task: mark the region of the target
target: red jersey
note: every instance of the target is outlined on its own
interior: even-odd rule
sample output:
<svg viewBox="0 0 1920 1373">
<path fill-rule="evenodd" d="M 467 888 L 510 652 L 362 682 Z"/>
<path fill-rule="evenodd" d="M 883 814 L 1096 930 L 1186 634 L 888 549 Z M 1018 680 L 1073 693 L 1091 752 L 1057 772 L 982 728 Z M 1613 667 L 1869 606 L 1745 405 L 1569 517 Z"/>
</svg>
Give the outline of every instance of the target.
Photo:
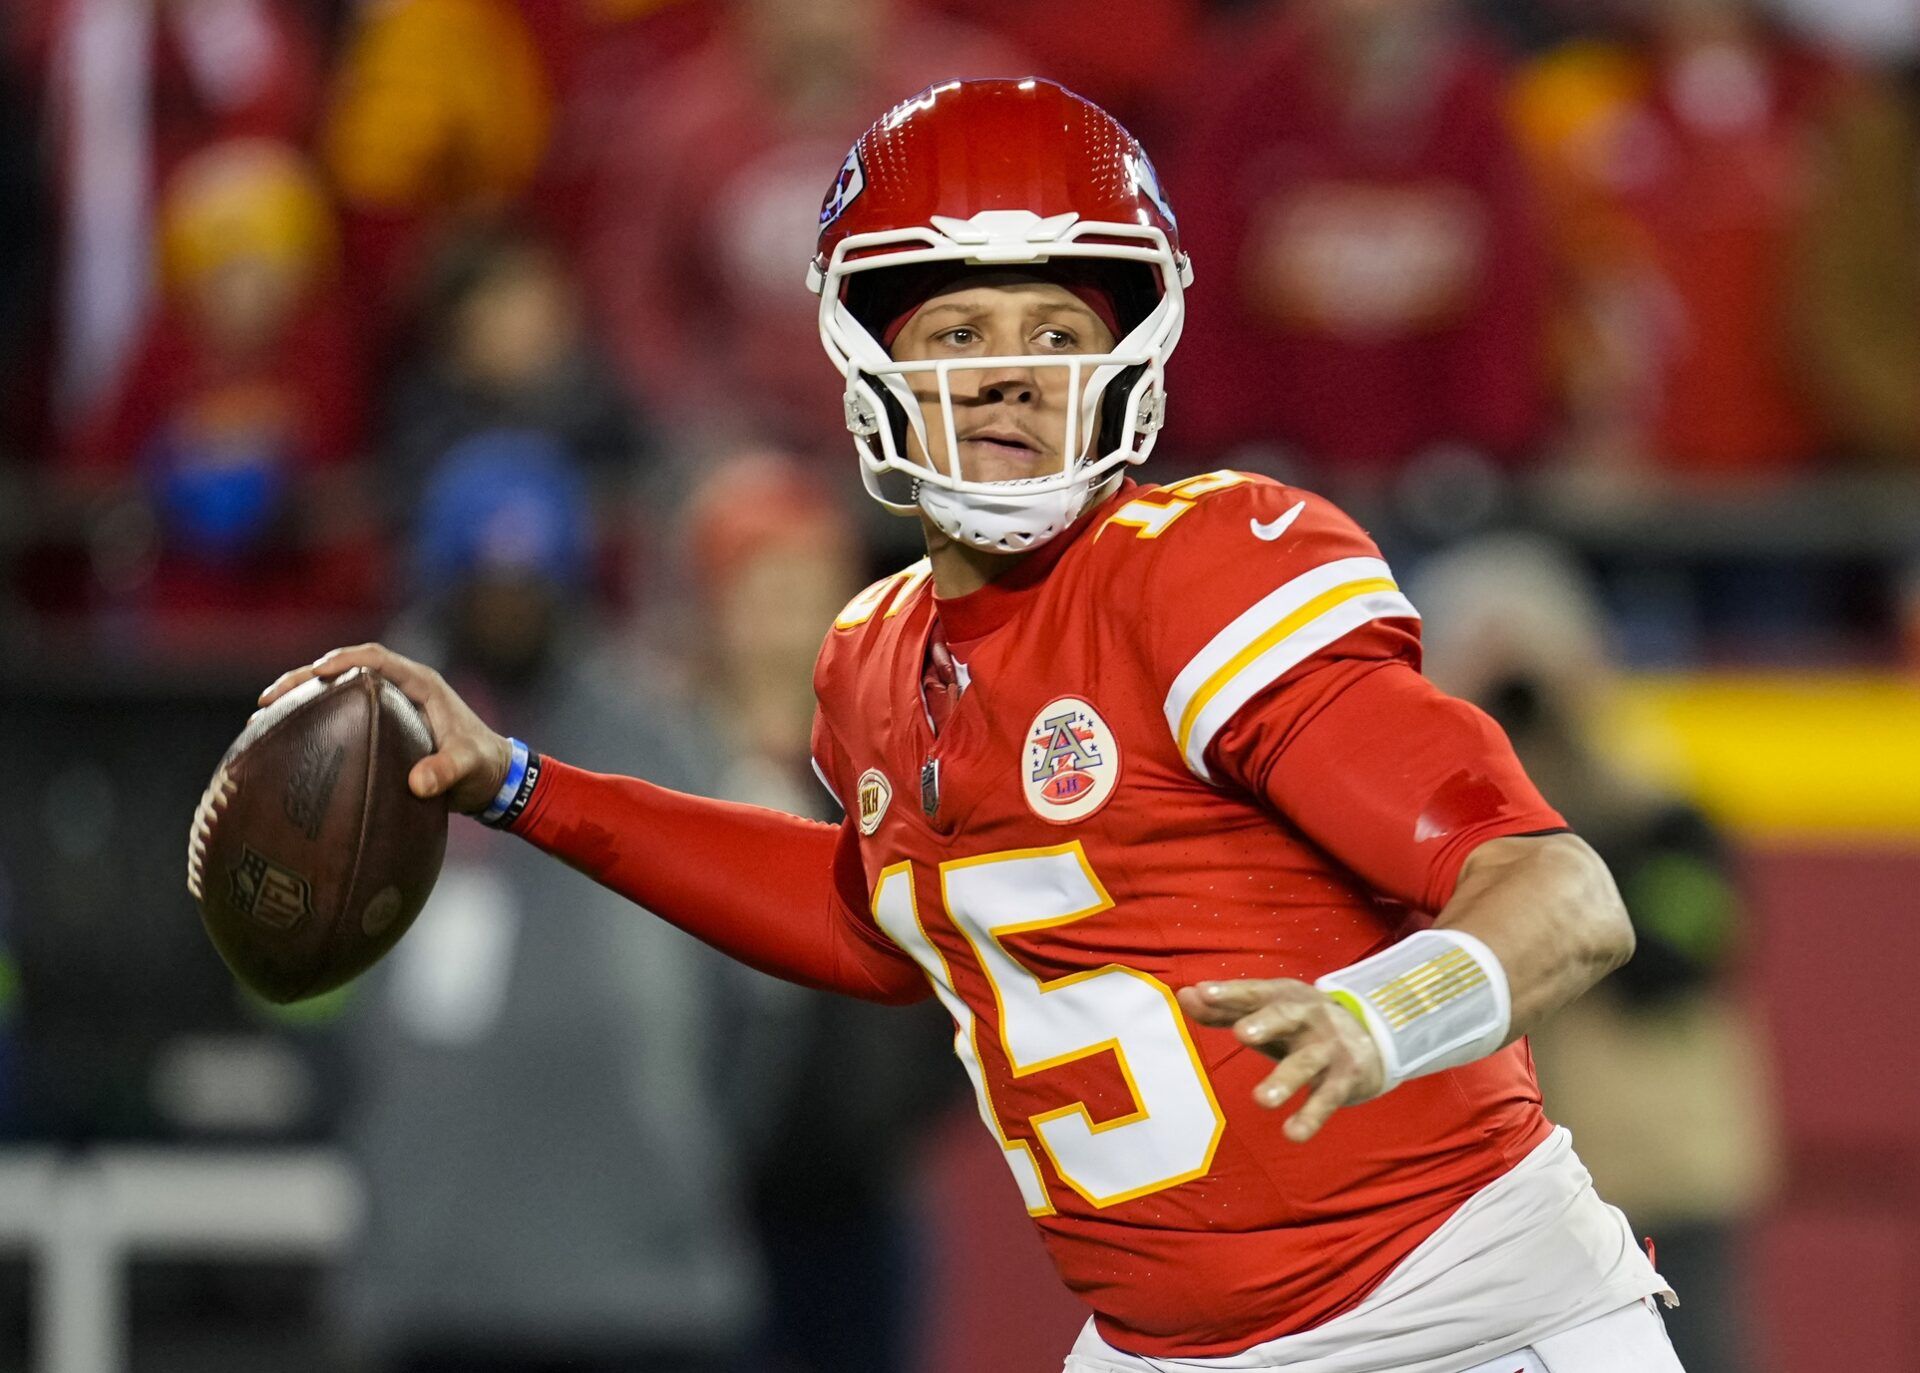
<svg viewBox="0 0 1920 1373">
<path fill-rule="evenodd" d="M 1364 532 L 1322 499 L 1258 477 L 1219 472 L 1162 488 L 1127 486 L 1001 580 L 968 597 L 937 601 L 924 562 L 867 590 L 839 617 L 817 663 L 816 765 L 848 809 L 875 941 L 892 943 L 918 964 L 957 1023 L 956 1050 L 1054 1261 L 1114 1346 L 1149 1356 L 1213 1357 L 1317 1325 L 1353 1306 L 1469 1197 L 1524 1156 L 1549 1132 L 1524 1043 L 1338 1112 L 1312 1142 L 1295 1145 L 1250 1095 L 1272 1060 L 1182 1015 L 1172 989 L 1207 979 L 1314 977 L 1372 954 L 1447 900 L 1464 856 L 1487 838 L 1563 827 L 1526 780 L 1497 726 L 1418 678 L 1417 616 Z M 937 618 L 967 685 L 936 734 L 921 691 Z"/>
</svg>

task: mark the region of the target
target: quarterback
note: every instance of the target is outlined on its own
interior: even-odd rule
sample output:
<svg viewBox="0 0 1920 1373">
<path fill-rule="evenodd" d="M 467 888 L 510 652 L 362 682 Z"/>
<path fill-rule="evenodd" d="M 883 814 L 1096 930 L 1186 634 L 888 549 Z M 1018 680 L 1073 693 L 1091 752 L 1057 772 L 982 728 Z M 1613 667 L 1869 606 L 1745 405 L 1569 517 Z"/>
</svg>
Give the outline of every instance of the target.
<svg viewBox="0 0 1920 1373">
<path fill-rule="evenodd" d="M 827 633 L 816 671 L 815 768 L 847 812 L 838 827 L 682 794 L 558 762 L 486 727 L 435 673 L 373 644 L 332 652 L 265 693 L 365 664 L 395 679 L 426 711 L 438 742 L 409 784 L 520 836 L 749 964 L 786 979 L 888 1003 L 939 997 L 983 1118 L 1062 1277 L 1093 1312 L 1065 1367 L 1083 1373 L 1281 1369 L 1320 1373 L 1673 1373 L 1678 1367 L 1653 1302 L 1667 1287 L 1542 1110 L 1524 1034 L 1630 956 L 1633 935 L 1608 871 L 1529 783 L 1496 725 L 1419 675 L 1419 618 L 1366 534 L 1323 498 L 1259 477 L 1225 471 L 1154 487 L 1129 479 L 1154 443 L 1192 271 L 1151 163 L 1112 117 L 1057 85 L 1033 79 L 949 81 L 899 104 L 858 139 L 829 189 L 809 277 L 868 492 L 924 527 L 928 557 L 858 595 Z"/>
</svg>

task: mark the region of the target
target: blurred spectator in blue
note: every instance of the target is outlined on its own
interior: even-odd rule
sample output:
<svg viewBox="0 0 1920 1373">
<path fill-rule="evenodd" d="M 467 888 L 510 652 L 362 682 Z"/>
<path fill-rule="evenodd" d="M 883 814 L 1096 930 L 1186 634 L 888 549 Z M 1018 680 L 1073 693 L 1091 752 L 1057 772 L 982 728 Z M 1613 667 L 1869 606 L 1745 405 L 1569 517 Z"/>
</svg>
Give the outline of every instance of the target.
<svg viewBox="0 0 1920 1373">
<path fill-rule="evenodd" d="M 819 351 L 815 298 L 800 283 L 816 242 L 820 200 L 855 137 L 885 108 L 954 73 L 1005 72 L 1022 65 L 971 31 L 921 16 L 901 0 L 739 0 L 712 38 L 667 68 L 636 73 L 619 95 L 603 84 L 597 94 L 619 134 L 569 154 L 590 160 L 580 228 L 584 279 L 623 377 L 662 419 L 679 427 L 791 443 L 806 451 L 839 452 L 846 444 L 840 382 Z"/>
<path fill-rule="evenodd" d="M 597 496 L 614 498 L 643 476 L 655 458 L 649 434 L 585 331 L 582 305 L 567 266 L 543 239 L 528 231 L 498 225 L 468 227 L 444 247 L 423 283 L 420 321 L 409 365 L 389 396 L 385 446 L 403 502 L 412 501 L 429 465 L 457 441 L 492 427 L 536 429 L 558 442 L 597 488 Z"/>
<path fill-rule="evenodd" d="M 1540 790 L 1609 864 L 1635 926 L 1638 944 L 1633 960 L 1532 1038 L 1548 1113 L 1572 1131 L 1597 1184 L 1657 1246 L 1658 1264 L 1682 1300 L 1664 1319 L 1688 1373 L 1745 1373 L 1762 1366 L 1750 1311 L 1746 1239 L 1775 1181 L 1777 1153 L 1768 1069 L 1759 1035 L 1732 984 L 1745 918 L 1730 844 L 1697 805 L 1621 768 L 1601 728 L 1612 671 L 1600 603 L 1580 568 L 1550 542 L 1506 534 L 1464 544 L 1428 562 L 1412 591 L 1426 618 L 1425 671 L 1441 688 L 1482 706 L 1504 728 Z"/>
<path fill-rule="evenodd" d="M 362 515 L 360 479 L 361 362 L 342 307 L 333 216 L 318 179 L 300 154 L 285 144 L 248 138 L 214 145 L 184 160 L 164 190 L 159 225 L 163 297 L 121 386 L 78 427 L 62 466 L 67 481 L 107 502 L 131 499 L 96 528 L 95 568 L 110 603 L 136 613 L 135 636 L 184 648 L 232 644 L 230 616 L 283 617 L 366 615 L 379 589 L 376 531 Z"/>
<path fill-rule="evenodd" d="M 1692 478 L 1718 484 L 1772 479 L 1804 471 L 1825 455 L 1829 437 L 1794 330 L 1795 254 L 1804 234 L 1827 231 L 1810 213 L 1821 131 L 1845 86 L 1833 61 L 1780 31 L 1753 0 L 1622 0 L 1619 36 L 1578 41 L 1537 58 L 1518 77 L 1513 108 L 1551 211 L 1551 231 L 1560 278 L 1558 370 L 1569 413 L 1568 458 L 1597 477 L 1596 488 L 1619 493 L 1635 478 Z"/>
<path fill-rule="evenodd" d="M 1183 447 L 1210 455 L 1242 445 L 1282 445 L 1348 496 L 1389 478 L 1409 459 L 1438 447 L 1461 446 L 1500 460 L 1526 457 L 1545 420 L 1543 348 L 1547 281 L 1532 189 L 1506 122 L 1501 58 L 1445 0 L 1304 0 L 1298 5 L 1270 6 L 1228 35 L 1234 49 L 1211 63 L 1187 128 L 1164 173 L 1199 275 L 1170 414 Z"/>
<path fill-rule="evenodd" d="M 771 1308 L 754 1366 L 789 1373 L 896 1373 L 913 1365 L 923 1264 L 908 1198 L 917 1130 L 957 1096 L 961 1080 L 948 1061 L 951 1023 L 931 1004 L 902 1013 L 781 983 L 769 985 L 788 1005 L 792 1074 L 766 1104 L 772 1134 L 757 1170 L 755 1215 L 770 1267 Z M 721 795 L 826 820 L 838 820 L 839 808 L 816 779 L 811 763 L 812 665 L 832 621 L 865 580 L 859 543 L 848 518 L 805 464 L 780 454 L 749 451 L 720 462 L 696 491 L 686 513 L 689 559 L 702 613 L 702 691 L 727 760 Z"/>
<path fill-rule="evenodd" d="M 56 328 L 55 400 L 61 422 L 85 413 L 119 382 L 138 342 L 150 302 L 155 194 L 184 159 L 216 140 L 249 137 L 304 142 L 311 124 L 321 55 L 296 0 L 16 0 L 6 7 L 19 59 L 48 110 L 54 181 L 60 212 Z"/>
<path fill-rule="evenodd" d="M 758 1319 L 757 1267 L 744 1216 L 743 1157 L 779 1075 L 776 1036 L 756 1031 L 762 979 L 515 841 L 457 821 L 436 893 L 405 942 L 361 985 L 349 1014 L 361 1095 L 348 1134 L 370 1187 L 370 1227 L 344 1278 L 341 1309 L 350 1339 L 377 1367 L 414 1373 L 701 1373 L 728 1368 Z M 391 641 L 443 670 L 469 700 L 538 746 L 709 794 L 718 782 L 717 755 L 680 701 L 658 689 L 659 677 L 619 651 L 582 605 L 590 554 L 587 487 L 553 439 L 527 431 L 492 431 L 460 442 L 428 478 L 414 547 L 420 602 Z"/>
</svg>

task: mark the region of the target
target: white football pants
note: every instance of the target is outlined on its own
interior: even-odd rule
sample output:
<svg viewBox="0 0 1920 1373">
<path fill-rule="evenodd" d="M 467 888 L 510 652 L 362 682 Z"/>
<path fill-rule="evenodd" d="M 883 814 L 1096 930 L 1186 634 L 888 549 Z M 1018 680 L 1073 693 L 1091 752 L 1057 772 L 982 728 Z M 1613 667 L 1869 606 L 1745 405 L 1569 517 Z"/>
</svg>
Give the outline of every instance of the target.
<svg viewBox="0 0 1920 1373">
<path fill-rule="evenodd" d="M 1459 1373 L 1684 1373 L 1667 1336 L 1663 1322 L 1649 1298 L 1536 1341 L 1532 1346 L 1462 1369 Z M 1210 1360 L 1149 1359 L 1115 1351 L 1097 1336 L 1090 1322 L 1065 1364 L 1063 1373 L 1208 1373 Z M 1284 1373 L 1281 1365 L 1271 1365 L 1276 1373 Z"/>
</svg>

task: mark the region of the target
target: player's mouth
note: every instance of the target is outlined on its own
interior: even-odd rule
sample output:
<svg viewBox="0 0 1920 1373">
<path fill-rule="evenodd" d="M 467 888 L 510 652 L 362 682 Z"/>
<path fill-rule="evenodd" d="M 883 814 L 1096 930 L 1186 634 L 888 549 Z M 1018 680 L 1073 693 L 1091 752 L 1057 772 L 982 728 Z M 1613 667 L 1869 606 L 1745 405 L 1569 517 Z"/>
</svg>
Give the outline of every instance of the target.
<svg viewBox="0 0 1920 1373">
<path fill-rule="evenodd" d="M 1039 444 L 1029 436 L 1015 429 L 1002 427 L 992 427 L 974 430 L 961 438 L 962 447 L 977 446 L 978 452 L 1020 457 L 1039 457 L 1042 451 Z"/>
</svg>

